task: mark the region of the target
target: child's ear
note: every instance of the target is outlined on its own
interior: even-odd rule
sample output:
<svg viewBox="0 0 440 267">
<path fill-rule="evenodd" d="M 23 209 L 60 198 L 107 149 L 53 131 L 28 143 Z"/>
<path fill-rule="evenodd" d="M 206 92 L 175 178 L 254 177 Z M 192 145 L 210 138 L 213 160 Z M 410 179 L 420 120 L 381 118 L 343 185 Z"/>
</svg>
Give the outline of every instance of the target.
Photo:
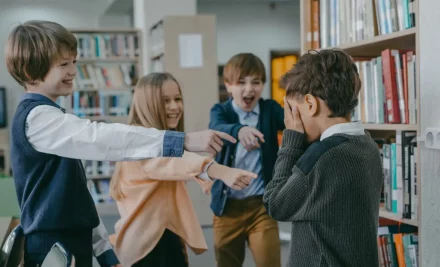
<svg viewBox="0 0 440 267">
<path fill-rule="evenodd" d="M 315 116 L 318 112 L 319 106 L 318 108 L 319 103 L 318 99 L 314 96 L 310 94 L 307 94 L 304 98 L 304 100 L 307 106 L 307 110 L 309 114 L 310 118 L 311 117 Z"/>
<path fill-rule="evenodd" d="M 228 93 L 232 93 L 232 85 L 230 83 L 226 82 L 225 81 L 225 86 L 227 90 Z"/>
</svg>

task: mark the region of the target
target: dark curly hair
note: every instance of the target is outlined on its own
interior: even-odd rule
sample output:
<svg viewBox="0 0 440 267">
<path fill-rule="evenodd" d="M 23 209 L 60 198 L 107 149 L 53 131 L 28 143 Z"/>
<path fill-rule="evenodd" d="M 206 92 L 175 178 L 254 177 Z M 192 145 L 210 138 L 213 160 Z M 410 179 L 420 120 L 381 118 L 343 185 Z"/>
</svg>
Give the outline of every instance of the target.
<svg viewBox="0 0 440 267">
<path fill-rule="evenodd" d="M 356 65 L 350 56 L 341 50 L 331 49 L 317 51 L 311 50 L 301 56 L 291 70 L 284 75 L 281 82 L 283 87 L 286 88 L 286 96 L 301 99 L 308 94 L 321 98 L 327 105 L 331 112 L 330 117 L 346 117 L 354 112 L 355 107 L 358 105 L 358 97 L 361 87 L 361 83 Z"/>
</svg>

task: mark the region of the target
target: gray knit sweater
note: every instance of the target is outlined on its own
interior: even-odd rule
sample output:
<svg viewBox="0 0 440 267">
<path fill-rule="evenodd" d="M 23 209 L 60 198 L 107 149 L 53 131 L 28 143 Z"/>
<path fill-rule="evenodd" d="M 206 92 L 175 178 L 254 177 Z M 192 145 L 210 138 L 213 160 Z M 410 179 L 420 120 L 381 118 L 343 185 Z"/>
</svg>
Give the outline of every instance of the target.
<svg viewBox="0 0 440 267">
<path fill-rule="evenodd" d="M 357 136 L 342 134 L 336 134 L 312 145 L 306 149 L 304 135 L 291 130 L 285 130 L 281 147 L 275 167 L 273 179 L 265 188 L 264 201 L 265 206 L 270 216 L 279 221 L 292 221 L 290 254 L 288 263 L 288 267 L 322 267 L 326 266 L 363 267 L 378 267 L 377 228 L 381 189 L 383 181 L 382 164 L 378 147 L 368 134 Z"/>
</svg>

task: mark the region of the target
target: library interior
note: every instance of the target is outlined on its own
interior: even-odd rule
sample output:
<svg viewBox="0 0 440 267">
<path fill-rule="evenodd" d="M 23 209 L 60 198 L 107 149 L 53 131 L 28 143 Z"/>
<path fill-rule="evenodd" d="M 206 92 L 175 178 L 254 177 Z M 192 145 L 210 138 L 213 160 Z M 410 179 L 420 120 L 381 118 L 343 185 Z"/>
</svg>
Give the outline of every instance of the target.
<svg viewBox="0 0 440 267">
<path fill-rule="evenodd" d="M 377 146 L 383 174 L 377 217 L 375 243 L 378 266 L 416 266 L 429 267 L 440 266 L 440 118 L 435 115 L 440 113 L 440 76 L 436 71 L 439 37 L 432 29 L 440 25 L 439 0 L 0 0 L 0 60 L 3 64 L 0 74 L 0 267 L 14 266 L 10 244 L 13 232 L 20 227 L 24 202 L 17 197 L 17 181 L 13 169 L 22 167 L 13 165 L 17 147 L 11 132 L 17 107 L 27 93 L 8 71 L 6 53 L 8 39 L 14 27 L 31 20 L 53 21 L 66 28 L 78 41 L 72 94 L 58 97 L 55 103 L 68 113 L 94 124 L 134 124 L 130 109 L 136 95 L 137 85 L 143 76 L 153 73 L 168 72 L 177 80 L 183 100 L 184 133 L 192 133 L 210 129 L 215 104 L 232 101 L 230 81 L 224 75 L 229 60 L 237 54 L 251 53 L 261 60 L 266 77 L 262 84 L 261 98 L 272 100 L 285 110 L 286 84 L 281 81 L 305 53 L 318 53 L 328 49 L 341 50 L 351 56 L 362 84 L 351 120 L 361 124 Z M 81 159 L 87 187 L 111 244 L 120 246 L 116 233 L 121 225 L 121 215 L 126 212 L 111 193 L 115 171 L 122 173 L 114 160 L 97 160 L 85 156 Z M 205 253 L 195 253 L 190 244 L 186 244 L 187 266 L 198 267 L 231 266 L 221 262 L 222 254 L 217 250 L 219 234 L 213 224 L 218 223 L 211 204 L 216 183 L 209 189 L 204 189 L 195 177 L 183 182 L 207 246 Z M 293 245 L 295 221 L 276 221 L 279 241 L 280 266 L 348 266 L 341 260 L 340 264 L 316 265 L 297 265 L 292 258 Z M 247 236 L 242 260 L 237 266 L 278 267 L 278 264 L 257 263 L 258 249 Z M 282 151 L 284 142 L 282 128 L 276 132 L 277 147 Z M 341 215 L 348 221 L 370 207 Z M 119 254 L 115 251 L 122 263 L 108 266 L 123 266 L 129 256 Z M 177 234 L 181 227 L 173 225 L 167 228 Z M 24 248 L 18 248 L 18 256 L 23 262 Z M 94 258 L 92 266 L 107 266 Z M 134 240 L 133 246 L 143 246 L 142 241 Z M 357 251 L 359 256 L 373 252 Z M 190 216 L 181 211 L 178 216 Z M 277 158 L 276 154 L 264 157 Z M 341 162 L 341 167 L 350 162 Z"/>
</svg>

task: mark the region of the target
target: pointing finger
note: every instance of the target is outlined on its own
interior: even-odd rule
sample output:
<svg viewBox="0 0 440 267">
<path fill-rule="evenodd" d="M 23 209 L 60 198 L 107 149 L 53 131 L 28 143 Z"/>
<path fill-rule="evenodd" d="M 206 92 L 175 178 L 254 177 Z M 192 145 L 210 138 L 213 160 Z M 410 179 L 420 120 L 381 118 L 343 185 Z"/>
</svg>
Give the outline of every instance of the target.
<svg viewBox="0 0 440 267">
<path fill-rule="evenodd" d="M 216 134 L 215 135 L 225 140 L 229 141 L 233 143 L 236 143 L 237 142 L 235 138 L 225 133 L 217 131 L 212 131 Z"/>
</svg>

